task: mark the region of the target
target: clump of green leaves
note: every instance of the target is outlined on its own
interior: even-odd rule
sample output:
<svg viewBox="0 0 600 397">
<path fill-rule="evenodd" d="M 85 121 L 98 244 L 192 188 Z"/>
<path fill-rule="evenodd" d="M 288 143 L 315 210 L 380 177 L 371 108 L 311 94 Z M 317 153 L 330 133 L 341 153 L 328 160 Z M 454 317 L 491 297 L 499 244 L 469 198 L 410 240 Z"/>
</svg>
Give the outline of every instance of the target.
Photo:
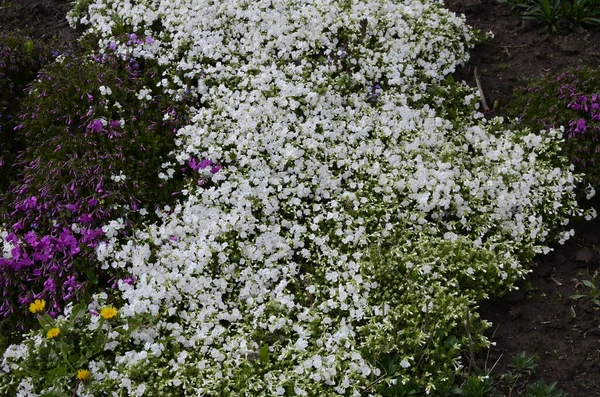
<svg viewBox="0 0 600 397">
<path fill-rule="evenodd" d="M 600 188 L 600 70 L 591 68 L 577 68 L 563 73 L 555 77 L 547 77 L 531 82 L 525 91 L 515 91 L 515 98 L 507 110 L 508 116 L 518 118 L 518 123 L 523 127 L 527 127 L 535 131 L 545 129 L 564 127 L 564 137 L 563 152 L 573 163 L 577 172 L 585 174 L 583 181 L 585 186 L 590 185 L 596 189 Z M 588 190 L 585 194 L 591 197 L 592 193 Z"/>
<path fill-rule="evenodd" d="M 556 390 L 557 382 L 552 383 L 548 385 L 543 380 L 539 380 L 535 383 L 527 385 L 525 397 L 565 397 L 568 395 L 560 389 Z"/>
<path fill-rule="evenodd" d="M 467 378 L 461 389 L 457 390 L 458 394 L 465 397 L 501 397 L 502 393 L 495 387 L 493 381 L 487 376 L 472 376 Z"/>
<path fill-rule="evenodd" d="M 590 299 L 593 304 L 600 308 L 600 288 L 596 285 L 595 281 L 595 277 L 591 280 L 584 280 L 580 283 L 585 287 L 585 293 L 579 293 L 571 295 L 571 299 L 575 300 L 586 299 Z"/>
<path fill-rule="evenodd" d="M 503 374 L 493 375 L 492 370 L 488 371 L 479 371 L 475 374 L 468 374 L 463 384 L 452 392 L 455 394 L 466 397 L 493 397 L 522 395 L 526 397 L 566 397 L 566 393 L 561 390 L 556 388 L 557 382 L 547 385 L 542 379 L 532 383 L 529 381 L 534 374 L 537 367 L 536 358 L 534 355 L 530 355 L 523 351 L 515 357 L 512 363 L 508 367 L 508 371 Z M 506 393 L 501 393 L 502 389 Z"/>
<path fill-rule="evenodd" d="M 32 378 L 33 391 L 48 390 L 44 396 L 63 397 L 78 395 L 77 390 L 93 382 L 94 370 L 90 366 L 96 358 L 115 348 L 106 343 L 111 343 L 116 346 L 115 338 L 126 339 L 135 327 L 129 327 L 118 315 L 117 309 L 109 306 L 90 311 L 84 302 L 69 307 L 64 315 L 54 318 L 47 313 L 40 313 L 35 316 L 40 326 L 29 333 L 21 344 L 12 346 L 5 354 L 5 365 L 11 370 L 13 376 Z M 16 386 L 7 372 L 0 372 L 0 395 L 16 395 Z M 25 358 L 19 355 L 23 351 L 36 352 Z"/>
<path fill-rule="evenodd" d="M 500 2 L 505 3 L 510 7 L 513 12 L 520 14 L 523 19 L 527 20 L 531 20 L 542 26 L 542 30 L 554 33 L 568 33 L 580 28 L 591 30 L 600 30 L 600 0 L 499 0 Z"/>
</svg>

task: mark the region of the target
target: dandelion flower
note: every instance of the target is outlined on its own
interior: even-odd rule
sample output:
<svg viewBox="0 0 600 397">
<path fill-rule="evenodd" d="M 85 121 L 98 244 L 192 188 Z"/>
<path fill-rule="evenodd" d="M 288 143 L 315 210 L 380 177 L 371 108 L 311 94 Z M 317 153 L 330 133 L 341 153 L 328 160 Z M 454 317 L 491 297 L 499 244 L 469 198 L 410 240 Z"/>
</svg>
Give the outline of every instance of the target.
<svg viewBox="0 0 600 397">
<path fill-rule="evenodd" d="M 77 371 L 76 377 L 79 381 L 84 382 L 89 381 L 91 377 L 91 373 L 89 370 L 85 369 L 81 369 Z"/>
<path fill-rule="evenodd" d="M 34 314 L 43 312 L 45 310 L 46 302 L 44 299 L 37 299 L 29 305 L 29 311 Z"/>
<path fill-rule="evenodd" d="M 47 338 L 52 339 L 58 337 L 60 334 L 60 329 L 55 327 L 48 330 L 47 335 L 46 333 Z"/>
<path fill-rule="evenodd" d="M 109 307 L 105 307 L 101 309 L 100 314 L 101 317 L 105 319 L 109 320 L 113 318 L 117 315 L 117 311 L 114 307 L 110 306 Z"/>
</svg>

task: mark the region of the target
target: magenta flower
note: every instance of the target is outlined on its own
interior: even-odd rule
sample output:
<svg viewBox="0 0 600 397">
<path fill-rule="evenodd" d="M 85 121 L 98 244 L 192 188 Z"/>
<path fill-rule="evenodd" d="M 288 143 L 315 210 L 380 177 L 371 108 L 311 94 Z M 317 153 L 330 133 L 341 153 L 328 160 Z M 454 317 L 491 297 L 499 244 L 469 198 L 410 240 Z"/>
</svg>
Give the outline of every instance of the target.
<svg viewBox="0 0 600 397">
<path fill-rule="evenodd" d="M 188 161 L 189 168 L 190 167 L 193 171 L 197 171 L 201 168 L 199 163 L 196 158 L 193 158 Z"/>
<path fill-rule="evenodd" d="M 99 120 L 95 120 L 88 125 L 88 129 L 89 129 L 94 132 L 98 132 L 102 130 L 103 128 L 103 123 Z"/>
</svg>

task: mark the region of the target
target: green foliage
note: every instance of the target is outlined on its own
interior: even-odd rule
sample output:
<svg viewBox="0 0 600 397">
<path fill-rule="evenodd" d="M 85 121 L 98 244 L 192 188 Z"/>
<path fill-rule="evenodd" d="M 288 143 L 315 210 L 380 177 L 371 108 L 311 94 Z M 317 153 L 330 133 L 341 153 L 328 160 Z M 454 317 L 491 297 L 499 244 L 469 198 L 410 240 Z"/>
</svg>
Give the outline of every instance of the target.
<svg viewBox="0 0 600 397">
<path fill-rule="evenodd" d="M 566 397 L 566 393 L 556 389 L 557 382 L 547 385 L 542 379 L 534 383 L 530 383 L 530 378 L 535 372 L 537 365 L 535 356 L 523 352 L 514 357 L 513 363 L 508 366 L 509 370 L 503 374 L 493 374 L 491 371 L 480 374 L 478 370 L 476 374 L 466 373 L 465 380 L 461 386 L 456 388 L 453 393 L 463 396 L 472 397 L 495 397 L 521 395 L 525 389 L 526 391 L 525 397 Z"/>
<path fill-rule="evenodd" d="M 513 371 L 527 376 L 531 376 L 535 371 L 537 365 L 535 362 L 535 356 L 531 355 L 527 355 L 526 351 L 523 351 L 515 357 L 513 364 L 509 365 L 509 366 Z"/>
<path fill-rule="evenodd" d="M 491 380 L 487 376 L 483 377 L 479 376 L 472 376 L 467 379 L 460 392 L 460 396 L 471 397 L 501 397 L 502 393 L 494 386 Z"/>
<path fill-rule="evenodd" d="M 116 334 L 120 337 L 127 337 L 133 328 L 125 327 L 119 324 L 118 318 L 105 319 L 97 314 L 91 315 L 88 311 L 87 304 L 78 304 L 72 307 L 68 316 L 61 316 L 56 319 L 47 314 L 42 314 L 37 317 L 39 329 L 31 332 L 23 343 L 12 347 L 14 354 L 9 350 L 7 354 L 7 364 L 12 370 L 15 377 L 28 377 L 35 380 L 34 385 L 35 391 L 48 390 L 41 397 L 68 397 L 74 395 L 74 391 L 84 382 L 77 378 L 79 370 L 89 370 L 90 361 L 104 352 L 109 335 L 114 339 Z M 8 375 L 0 372 L 0 394 L 5 395 L 16 395 L 15 386 Z M 19 356 L 18 351 L 36 351 L 22 360 Z"/>
<path fill-rule="evenodd" d="M 172 193 L 182 189 L 182 176 L 174 178 L 167 182 L 157 176 L 173 147 L 176 128 L 184 123 L 179 106 L 175 106 L 153 89 L 160 71 L 154 65 L 142 65 L 132 60 L 121 60 L 106 55 L 102 60 L 89 60 L 67 55 L 61 62 L 50 65 L 41 73 L 29 96 L 24 101 L 18 139 L 25 148 L 20 157 L 21 179 L 28 182 L 18 192 L 17 198 L 41 192 L 56 196 L 65 195 L 65 199 L 75 203 L 78 197 L 95 198 L 106 211 L 121 215 L 143 204 L 152 211 L 157 204 L 174 204 Z M 121 206 L 128 211 L 114 210 Z M 118 178 L 122 174 L 126 178 Z"/>
<path fill-rule="evenodd" d="M 549 76 L 530 82 L 526 90 L 515 91 L 514 99 L 507 109 L 508 116 L 518 118 L 519 127 L 527 127 L 534 131 L 545 129 L 564 127 L 562 151 L 567 158 L 574 164 L 576 172 L 585 174 L 583 181 L 583 186 L 590 185 L 596 189 L 600 188 L 600 70 L 589 68 L 577 68 L 563 73 L 556 77 Z M 579 196 L 592 195 L 587 192 L 581 191 Z"/>
<path fill-rule="evenodd" d="M 542 26 L 542 30 L 549 31 L 552 33 L 566 33 L 574 31 L 579 28 L 594 30 L 600 29 L 600 0 L 499 0 L 500 2 L 508 4 L 512 11 L 521 15 L 523 19 L 531 20 Z"/>
<path fill-rule="evenodd" d="M 557 383 L 555 382 L 548 385 L 543 380 L 539 380 L 535 383 L 527 385 L 525 397 L 565 397 L 568 395 L 561 390 L 556 390 Z"/>
<path fill-rule="evenodd" d="M 591 280 L 584 280 L 580 283 L 586 287 L 586 293 L 580 293 L 571 295 L 571 299 L 575 300 L 584 299 L 590 299 L 593 304 L 600 307 L 600 289 L 595 283 L 595 277 Z"/>
</svg>

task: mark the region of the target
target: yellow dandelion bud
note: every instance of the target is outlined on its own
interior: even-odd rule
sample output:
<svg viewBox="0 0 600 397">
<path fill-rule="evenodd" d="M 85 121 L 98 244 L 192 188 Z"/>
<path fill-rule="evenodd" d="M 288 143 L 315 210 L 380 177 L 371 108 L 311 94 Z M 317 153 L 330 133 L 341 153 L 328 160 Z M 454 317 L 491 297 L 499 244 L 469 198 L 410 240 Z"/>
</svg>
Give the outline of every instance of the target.
<svg viewBox="0 0 600 397">
<path fill-rule="evenodd" d="M 34 314 L 43 312 L 45 310 L 46 302 L 44 299 L 37 299 L 29 305 L 29 311 Z"/>
<path fill-rule="evenodd" d="M 76 377 L 78 381 L 84 382 L 89 381 L 91 377 L 91 373 L 89 370 L 85 369 L 81 369 L 77 371 Z"/>
<path fill-rule="evenodd" d="M 109 307 L 105 307 L 101 309 L 100 314 L 101 317 L 109 320 L 113 318 L 117 315 L 117 311 L 114 307 L 110 306 Z"/>
<path fill-rule="evenodd" d="M 47 331 L 47 335 L 46 333 L 47 338 L 52 339 L 58 337 L 60 334 L 60 329 L 55 327 Z"/>
</svg>

